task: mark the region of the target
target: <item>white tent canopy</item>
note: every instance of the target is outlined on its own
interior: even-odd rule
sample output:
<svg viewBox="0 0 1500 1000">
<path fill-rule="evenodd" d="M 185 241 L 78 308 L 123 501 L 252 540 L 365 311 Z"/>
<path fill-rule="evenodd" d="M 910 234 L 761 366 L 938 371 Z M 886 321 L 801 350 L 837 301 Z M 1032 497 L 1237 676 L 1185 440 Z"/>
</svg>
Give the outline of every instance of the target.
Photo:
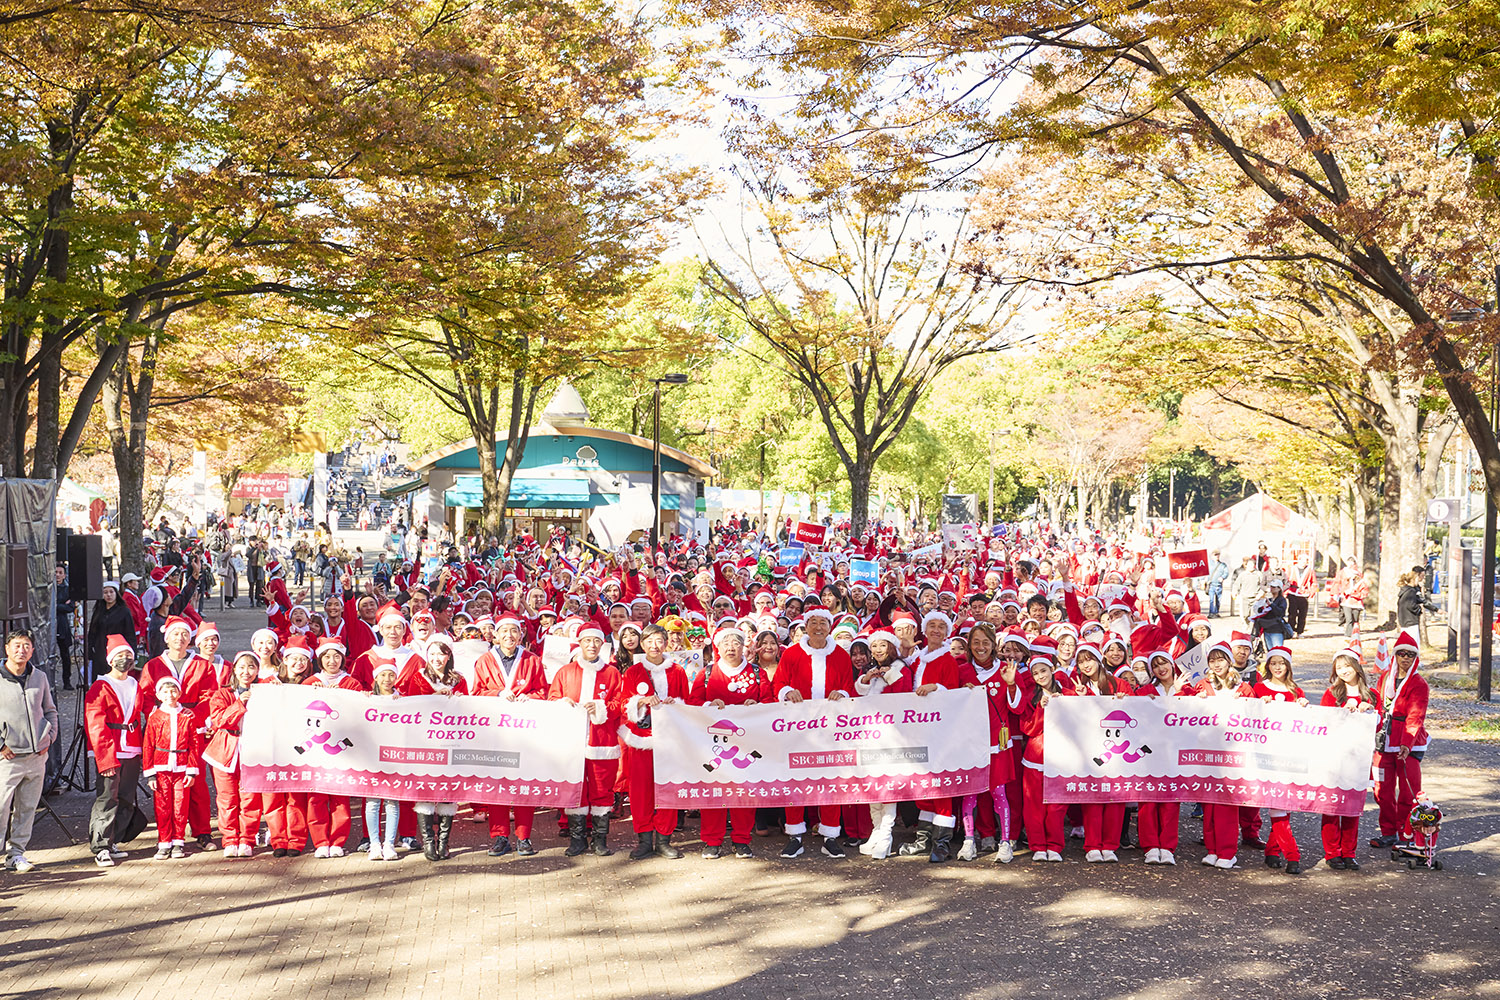
<svg viewBox="0 0 1500 1000">
<path fill-rule="evenodd" d="M 1249 556 L 1257 555 L 1260 543 L 1266 543 L 1268 553 L 1282 569 L 1289 566 L 1298 551 L 1314 552 L 1319 544 L 1320 527 L 1316 521 L 1299 514 L 1263 493 L 1257 493 L 1206 520 L 1202 526 L 1202 535 L 1209 549 L 1219 551 L 1223 559 L 1232 566 Z"/>
</svg>

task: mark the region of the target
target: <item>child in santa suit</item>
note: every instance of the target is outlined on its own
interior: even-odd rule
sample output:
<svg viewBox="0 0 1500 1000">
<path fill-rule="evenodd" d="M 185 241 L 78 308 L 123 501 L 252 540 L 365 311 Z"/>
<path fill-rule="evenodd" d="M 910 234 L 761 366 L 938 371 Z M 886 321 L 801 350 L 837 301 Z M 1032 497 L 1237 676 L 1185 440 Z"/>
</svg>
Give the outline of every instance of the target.
<svg viewBox="0 0 1500 1000">
<path fill-rule="evenodd" d="M 958 664 L 949 650 L 948 633 L 952 622 L 942 611 L 931 611 L 922 620 L 922 631 L 926 644 L 909 665 L 913 694 L 924 697 L 937 690 L 953 689 L 961 686 Z M 945 863 L 951 856 L 951 843 L 956 824 L 952 796 L 916 801 L 919 813 L 917 838 L 912 842 L 901 845 L 898 853 L 903 856 L 927 855 L 930 863 Z"/>
<path fill-rule="evenodd" d="M 185 858 L 185 841 L 189 802 L 189 790 L 200 777 L 202 766 L 202 740 L 194 715 L 180 704 L 181 686 L 175 678 L 168 676 L 159 679 L 155 687 L 155 695 L 160 704 L 149 716 L 143 735 L 142 758 L 143 774 L 154 783 L 154 801 L 158 831 L 158 847 L 154 859 Z"/>
<path fill-rule="evenodd" d="M 829 639 L 833 623 L 832 613 L 820 607 L 804 613 L 806 634 L 784 652 L 775 676 L 778 700 L 794 704 L 806 700 L 837 700 L 852 697 L 854 690 L 852 662 L 847 652 Z M 819 823 L 818 831 L 822 839 L 822 853 L 828 857 L 841 858 L 846 856 L 839 841 L 841 809 L 838 805 L 818 806 Z M 790 838 L 780 854 L 784 858 L 796 858 L 804 852 L 803 839 L 806 833 L 805 806 L 789 806 L 786 810 L 786 832 Z"/>
<path fill-rule="evenodd" d="M 1137 821 L 1140 846 L 1145 850 L 1145 864 L 1176 865 L 1175 852 L 1178 847 L 1179 836 L 1180 802 L 1142 802 L 1139 806 Z M 1149 681 L 1133 691 L 1136 696 L 1157 698 L 1174 697 L 1191 697 L 1195 692 L 1195 687 L 1185 683 L 1185 677 L 1179 674 L 1173 657 L 1165 650 L 1154 650 L 1147 656 Z"/>
<path fill-rule="evenodd" d="M 308 792 L 273 792 L 262 794 L 262 813 L 267 826 L 267 841 L 275 858 L 301 856 L 308 839 Z M 275 673 L 266 673 L 270 660 L 263 653 L 260 657 L 261 671 L 256 683 L 302 684 L 316 674 L 313 647 L 305 636 L 295 636 L 280 651 L 280 665 Z M 252 637 L 252 648 L 259 636 Z"/>
<path fill-rule="evenodd" d="M 315 856 L 319 858 L 342 857 L 345 853 L 343 845 L 349 835 L 351 824 L 350 800 L 347 796 L 315 792 L 307 794 L 307 812 L 308 826 L 315 848 Z M 346 649 L 336 637 L 323 637 L 318 640 L 317 653 L 319 672 L 305 679 L 302 683 L 310 687 L 362 691 L 366 688 L 344 669 Z"/>
<path fill-rule="evenodd" d="M 1022 752 L 1023 776 L 1023 808 L 1028 842 L 1034 862 L 1061 862 L 1064 845 L 1064 817 L 1067 806 L 1062 803 L 1047 803 L 1044 798 L 1042 772 L 1045 708 L 1052 698 L 1074 693 L 1054 671 L 1052 663 L 1046 656 L 1032 657 L 1027 674 L 1018 674 L 1020 699 L 1019 727 L 1028 740 Z"/>
<path fill-rule="evenodd" d="M 677 821 L 677 809 L 655 809 L 654 746 L 651 730 L 651 710 L 657 706 L 687 700 L 691 682 L 683 668 L 665 657 L 669 636 L 665 629 L 653 624 L 642 632 L 642 654 L 623 674 L 622 685 L 625 701 L 619 735 L 625 746 L 625 763 L 629 776 L 629 789 L 632 825 L 638 837 L 638 847 L 628 855 L 633 860 L 641 860 L 654 854 L 671 859 L 681 858 L 683 853 L 669 842 Z"/>
<path fill-rule="evenodd" d="M 906 660 L 899 657 L 900 641 L 893 632 L 878 629 L 870 637 L 871 660 L 864 671 L 854 679 L 856 696 L 866 697 L 887 693 L 910 693 L 912 676 Z M 888 858 L 893 846 L 894 827 L 897 817 L 897 802 L 892 801 L 869 804 L 871 834 L 859 848 L 860 853 L 880 861 Z"/>
<path fill-rule="evenodd" d="M 148 715 L 156 707 L 155 686 L 162 677 L 170 677 L 177 681 L 179 688 L 179 704 L 194 717 L 201 738 L 206 741 L 206 734 L 209 698 L 219 687 L 218 674 L 212 662 L 194 654 L 190 648 L 193 630 L 188 620 L 179 616 L 171 616 L 162 627 L 165 649 L 161 654 L 149 660 L 142 666 L 140 684 Z M 189 824 L 200 848 L 209 852 L 217 849 L 211 839 L 211 828 L 209 794 L 207 780 L 200 780 L 189 784 Z"/>
<path fill-rule="evenodd" d="M 397 688 L 403 697 L 435 694 L 449 696 L 466 695 L 468 691 L 466 680 L 457 670 L 452 642 L 446 635 L 433 635 L 420 645 L 418 655 L 410 659 L 398 678 Z M 417 818 L 425 856 L 430 861 L 448 859 L 452 823 L 457 811 L 457 802 L 418 801 L 413 807 Z"/>
<path fill-rule="evenodd" d="M 581 804 L 567 810 L 569 843 L 565 856 L 578 856 L 590 848 L 585 835 L 585 818 L 592 817 L 592 849 L 596 856 L 609 856 L 612 852 L 607 848 L 608 815 L 613 805 L 616 774 L 621 754 L 619 728 L 623 698 L 621 677 L 618 670 L 602 656 L 604 637 L 602 629 L 591 625 L 580 629 L 576 637 L 577 652 L 573 660 L 558 670 L 549 688 L 548 699 L 568 701 L 585 709 L 589 725 Z"/>
<path fill-rule="evenodd" d="M 238 746 L 244 714 L 260 670 L 259 656 L 251 652 L 241 652 L 235 659 L 230 669 L 229 683 L 210 695 L 207 731 L 209 739 L 202 759 L 213 768 L 218 809 L 218 822 L 226 858 L 247 858 L 253 856 L 253 847 L 261 816 L 261 794 L 241 790 Z"/>
<path fill-rule="evenodd" d="M 696 705 L 710 705 L 718 710 L 731 705 L 753 705 L 769 701 L 773 698 L 772 682 L 759 664 L 747 662 L 745 633 L 731 627 L 722 627 L 715 634 L 713 644 L 717 656 L 711 668 L 700 673 L 693 683 L 687 702 Z M 732 827 L 733 853 L 740 858 L 754 857 L 751 845 L 756 809 L 751 806 L 739 808 L 704 808 L 700 810 L 700 829 L 704 844 L 703 857 L 713 859 L 721 857 L 727 821 Z M 735 748 L 726 743 L 724 751 L 713 766 L 732 772 L 760 754 L 755 752 L 743 758 Z M 731 738 L 737 735 L 732 724 L 725 724 L 716 734 Z"/>
<path fill-rule="evenodd" d="M 1118 802 L 1090 803 L 1082 804 L 1084 835 L 1085 861 L 1091 863 L 1117 863 L 1126 804 Z M 1078 696 L 1122 699 L 1133 693 L 1133 686 L 1121 675 L 1106 668 L 1102 651 L 1090 642 L 1078 645 L 1076 653 L 1076 665 L 1073 677 Z"/>
<path fill-rule="evenodd" d="M 1369 687 L 1357 649 L 1346 649 L 1335 655 L 1328 684 L 1320 703 L 1330 707 L 1342 707 L 1351 712 L 1380 712 L 1380 695 Z M 1323 814 L 1321 832 L 1325 861 L 1329 868 L 1339 870 L 1359 870 L 1356 858 L 1359 817 Z"/>
<path fill-rule="evenodd" d="M 1204 802 L 1203 807 L 1203 830 L 1207 853 L 1201 861 L 1202 865 L 1228 869 L 1237 868 L 1237 845 L 1240 838 L 1238 826 L 1242 810 L 1234 805 Z M 1247 697 L 1251 695 L 1251 685 L 1242 681 L 1235 667 L 1232 650 L 1225 643 L 1216 643 L 1207 653 L 1207 674 L 1195 689 L 1194 694 L 1200 698 L 1221 699 Z"/>
<path fill-rule="evenodd" d="M 1304 706 L 1309 702 L 1293 678 L 1291 651 L 1283 646 L 1276 646 L 1267 651 L 1266 658 L 1260 669 L 1260 678 L 1252 687 L 1252 696 L 1266 702 L 1289 702 Z M 1288 875 L 1301 874 L 1300 851 L 1290 825 L 1290 813 L 1286 810 L 1268 809 L 1272 824 L 1265 851 L 1265 862 L 1268 867 L 1279 868 L 1284 866 Z"/>
<path fill-rule="evenodd" d="M 549 686 L 540 656 L 520 646 L 525 626 L 517 616 L 506 614 L 495 625 L 495 646 L 475 661 L 475 695 L 499 697 L 508 701 L 546 699 Z M 537 853 L 530 840 L 535 812 L 534 806 L 494 804 L 487 806 L 491 845 L 487 854 L 497 857 L 510 852 L 511 819 L 514 814 L 514 834 L 517 839 L 516 850 L 521 857 Z"/>
<path fill-rule="evenodd" d="M 1429 700 L 1429 687 L 1419 673 L 1418 644 L 1410 631 L 1401 631 L 1394 647 L 1394 664 L 1379 677 L 1375 686 L 1384 714 L 1381 725 L 1376 768 L 1377 782 L 1375 796 L 1379 812 L 1380 836 L 1369 841 L 1372 847 L 1388 848 L 1400 841 L 1410 842 L 1412 835 L 1409 816 L 1422 787 L 1420 763 L 1427 749 L 1428 737 L 1425 728 L 1425 716 Z"/>
</svg>

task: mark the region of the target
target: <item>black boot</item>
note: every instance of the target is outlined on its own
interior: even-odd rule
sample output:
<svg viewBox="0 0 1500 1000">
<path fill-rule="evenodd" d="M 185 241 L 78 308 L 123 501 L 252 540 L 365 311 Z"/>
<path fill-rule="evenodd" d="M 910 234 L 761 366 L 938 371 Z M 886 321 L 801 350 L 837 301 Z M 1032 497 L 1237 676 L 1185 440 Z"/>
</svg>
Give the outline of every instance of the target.
<svg viewBox="0 0 1500 1000">
<path fill-rule="evenodd" d="M 588 847 L 585 831 L 585 814 L 568 814 L 568 823 L 569 845 L 564 851 L 566 857 L 575 857 L 584 853 Z"/>
<path fill-rule="evenodd" d="M 655 835 L 651 830 L 638 834 L 638 846 L 628 855 L 631 860 L 641 860 L 655 855 Z"/>
<path fill-rule="evenodd" d="M 607 816 L 595 816 L 592 842 L 594 855 L 601 857 L 611 856 L 614 852 L 608 848 L 607 843 L 609 821 Z"/>
<path fill-rule="evenodd" d="M 655 834 L 655 853 L 662 857 L 670 859 L 679 859 L 683 857 L 683 852 L 670 843 L 671 834 Z"/>
<path fill-rule="evenodd" d="M 951 859 L 951 843 L 955 828 L 951 826 L 933 826 L 934 836 L 929 859 L 930 863 L 942 863 Z"/>
<path fill-rule="evenodd" d="M 931 852 L 931 841 L 932 823 L 925 821 L 919 821 L 915 841 L 901 845 L 897 852 L 901 856 L 914 856 Z"/>
<path fill-rule="evenodd" d="M 434 815 L 423 813 L 418 815 L 418 821 L 424 855 L 428 861 L 436 861 L 440 859 L 437 849 L 434 831 Z"/>
<path fill-rule="evenodd" d="M 454 817 L 450 815 L 444 815 L 438 818 L 437 847 L 437 853 L 442 860 L 450 858 L 449 844 L 452 824 Z"/>
</svg>

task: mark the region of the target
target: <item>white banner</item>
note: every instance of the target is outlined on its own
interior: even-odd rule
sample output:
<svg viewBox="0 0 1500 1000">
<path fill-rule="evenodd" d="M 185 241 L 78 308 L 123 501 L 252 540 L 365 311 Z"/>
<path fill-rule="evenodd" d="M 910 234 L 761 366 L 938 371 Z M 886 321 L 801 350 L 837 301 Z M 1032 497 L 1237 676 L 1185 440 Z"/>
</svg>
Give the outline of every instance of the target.
<svg viewBox="0 0 1500 1000">
<path fill-rule="evenodd" d="M 1131 698 L 1061 697 L 1050 700 L 1045 715 L 1044 795 L 1051 802 L 1135 802 L 1152 801 L 1209 802 L 1350 816 L 1362 811 L 1369 782 L 1376 719 L 1374 714 L 1245 698 Z"/>
<path fill-rule="evenodd" d="M 924 697 L 909 694 L 716 708 L 675 704 L 652 709 L 657 807 L 666 808 L 777 806 L 899 801 L 973 794 L 989 789 L 988 708 L 982 690 L 940 690 Z"/>
<path fill-rule="evenodd" d="M 240 743 L 243 788 L 260 792 L 312 792 L 413 801 L 444 801 L 570 807 L 581 801 L 586 723 L 583 710 L 564 701 L 508 701 L 491 697 L 430 695 L 381 699 L 362 692 L 298 685 L 255 685 L 247 707 Z"/>
</svg>

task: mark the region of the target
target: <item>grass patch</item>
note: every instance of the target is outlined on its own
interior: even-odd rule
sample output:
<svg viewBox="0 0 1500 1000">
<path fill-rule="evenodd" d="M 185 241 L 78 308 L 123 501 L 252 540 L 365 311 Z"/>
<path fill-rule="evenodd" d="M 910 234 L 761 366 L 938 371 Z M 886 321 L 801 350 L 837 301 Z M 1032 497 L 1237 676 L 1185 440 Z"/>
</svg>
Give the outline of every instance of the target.
<svg viewBox="0 0 1500 1000">
<path fill-rule="evenodd" d="M 1462 726 L 1462 731 L 1467 734 L 1479 737 L 1483 739 L 1500 741 L 1500 715 L 1468 719 Z"/>
</svg>

